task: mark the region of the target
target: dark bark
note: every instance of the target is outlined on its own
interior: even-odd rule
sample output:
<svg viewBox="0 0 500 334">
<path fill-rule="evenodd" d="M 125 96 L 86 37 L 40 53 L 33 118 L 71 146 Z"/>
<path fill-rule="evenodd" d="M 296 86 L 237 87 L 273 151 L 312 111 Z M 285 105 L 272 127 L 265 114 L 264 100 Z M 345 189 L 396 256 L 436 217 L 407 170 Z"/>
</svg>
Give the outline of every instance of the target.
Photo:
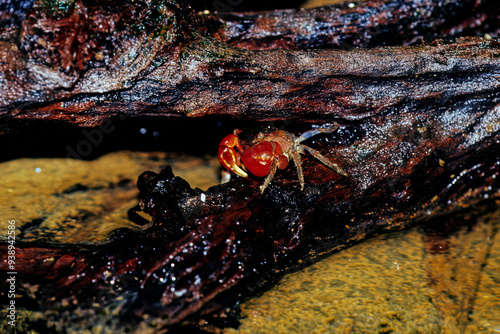
<svg viewBox="0 0 500 334">
<path fill-rule="evenodd" d="M 222 25 L 218 32 L 221 39 L 232 46 L 248 49 L 274 49 L 278 48 L 293 49 L 330 48 L 351 49 L 357 47 L 368 47 L 394 45 L 409 45 L 423 42 L 428 43 L 438 39 L 449 39 L 464 36 L 482 36 L 486 33 L 498 34 L 498 21 L 500 13 L 496 2 L 487 0 L 439 1 L 426 0 L 412 1 L 401 1 L 371 1 L 356 3 L 346 2 L 340 5 L 304 10 L 278 10 L 270 12 L 248 13 L 228 13 L 213 17 L 215 21 L 219 21 Z"/>
<path fill-rule="evenodd" d="M 353 51 L 315 50 L 294 51 L 286 50 L 248 51 L 231 47 L 224 40 L 240 47 L 269 42 L 269 37 L 261 37 L 256 31 L 269 31 L 275 46 L 296 48 L 307 47 L 329 47 L 333 45 L 372 46 L 387 44 L 387 37 L 400 28 L 402 38 L 389 38 L 394 43 L 411 43 L 420 36 L 457 36 L 469 30 L 451 29 L 452 25 L 465 25 L 477 15 L 497 18 L 498 11 L 491 9 L 491 1 L 451 1 L 444 6 L 441 1 L 397 1 L 385 3 L 371 2 L 353 9 L 337 7 L 299 12 L 282 11 L 274 13 L 198 17 L 182 3 L 154 2 L 149 5 L 141 2 L 105 3 L 95 4 L 76 0 L 69 8 L 55 9 L 49 6 L 50 2 L 35 2 L 32 9 L 5 24 L 0 43 L 0 80 L 0 115 L 5 131 L 9 131 L 9 124 L 22 121 L 49 120 L 92 126 L 113 115 L 152 115 L 197 117 L 209 115 L 229 115 L 236 118 L 264 120 L 293 119 L 318 120 L 328 118 L 359 118 L 399 105 L 404 106 L 439 96 L 446 96 L 452 99 L 463 94 L 488 94 L 498 88 L 498 80 L 490 74 L 498 70 L 498 43 L 481 39 L 424 47 L 400 47 Z M 314 32 L 299 40 L 304 19 L 345 27 L 339 30 L 316 25 L 310 27 Z M 487 21 L 477 19 L 477 33 L 495 32 L 499 27 Z M 381 20 L 380 16 L 396 18 L 395 11 L 402 21 Z M 281 17 L 284 25 L 277 27 L 271 24 Z M 447 107 L 448 98 L 440 99 L 442 107 Z M 461 84 L 451 83 L 451 78 L 460 78 Z M 340 12 L 339 21 L 328 21 Z M 418 9 L 422 16 L 415 16 L 413 9 Z M 453 20 L 442 22 L 449 15 Z M 291 31 L 286 36 L 281 31 Z"/>
</svg>

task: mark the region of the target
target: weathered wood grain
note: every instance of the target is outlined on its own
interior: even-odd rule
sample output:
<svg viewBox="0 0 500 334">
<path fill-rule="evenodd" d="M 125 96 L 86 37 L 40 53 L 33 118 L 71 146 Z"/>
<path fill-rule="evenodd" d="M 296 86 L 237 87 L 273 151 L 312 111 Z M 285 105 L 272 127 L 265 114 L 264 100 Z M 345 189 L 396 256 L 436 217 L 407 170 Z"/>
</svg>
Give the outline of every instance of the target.
<svg viewBox="0 0 500 334">
<path fill-rule="evenodd" d="M 0 118 L 7 132 L 9 124 L 21 121 L 48 120 L 93 126 L 114 115 L 151 115 L 199 117 L 213 115 L 252 120 L 300 119 L 311 121 L 336 118 L 354 119 L 389 110 L 393 106 L 411 106 L 438 97 L 442 107 L 449 108 L 448 101 L 468 95 L 488 95 L 498 89 L 498 43 L 494 40 L 476 39 L 437 43 L 427 46 L 343 50 L 245 50 L 231 46 L 255 40 L 259 35 L 251 29 L 275 31 L 276 27 L 268 23 L 235 29 L 231 19 L 247 22 L 249 17 L 261 17 L 265 23 L 283 17 L 283 28 L 297 38 L 302 33 L 291 28 L 302 27 L 301 20 L 291 19 L 296 15 L 318 22 L 328 22 L 343 10 L 351 23 L 344 29 L 324 29 L 316 25 L 309 28 L 325 35 L 319 39 L 335 40 L 345 38 L 348 45 L 374 46 L 387 44 L 386 26 L 401 29 L 402 34 L 436 34 L 450 25 L 442 22 L 443 10 L 449 10 L 452 20 L 456 15 L 463 22 L 473 3 L 484 10 L 490 8 L 490 2 L 454 1 L 443 7 L 439 1 L 398 1 L 383 3 L 371 2 L 353 9 L 338 7 L 290 13 L 286 11 L 265 14 L 225 15 L 220 18 L 196 16 L 185 4 L 177 2 L 125 2 L 106 6 L 76 0 L 71 7 L 56 10 L 36 1 L 19 26 L 7 25 L 2 31 L 0 46 Z M 425 24 L 402 26 L 396 22 L 384 22 L 379 16 L 396 17 L 394 11 L 403 15 L 401 20 L 410 17 L 414 7 L 421 10 Z M 353 32 L 352 22 L 359 22 L 363 37 L 367 42 L 347 42 Z M 304 47 L 329 47 L 334 42 L 318 45 L 312 38 L 313 32 Z M 481 32 L 494 31 L 499 28 L 485 23 L 475 27 Z M 286 42 L 290 37 L 278 32 L 274 38 Z M 494 17 L 496 11 L 485 11 Z M 378 33 L 381 41 L 374 42 Z M 395 44 L 403 41 L 390 39 Z M 372 22 L 364 27 L 362 22 Z"/>
</svg>

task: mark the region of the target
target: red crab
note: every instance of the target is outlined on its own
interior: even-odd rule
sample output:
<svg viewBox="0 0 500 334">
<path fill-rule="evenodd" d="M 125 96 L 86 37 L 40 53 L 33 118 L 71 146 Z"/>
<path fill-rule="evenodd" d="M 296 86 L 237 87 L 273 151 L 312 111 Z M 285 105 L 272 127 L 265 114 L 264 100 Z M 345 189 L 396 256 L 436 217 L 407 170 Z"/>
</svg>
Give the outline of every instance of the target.
<svg viewBox="0 0 500 334">
<path fill-rule="evenodd" d="M 247 171 L 258 177 L 263 177 L 267 176 L 263 184 L 260 188 L 262 194 L 273 178 L 278 169 L 284 169 L 288 166 L 290 158 L 293 160 L 297 170 L 299 182 L 302 190 L 304 186 L 304 180 L 300 155 L 307 151 L 313 156 L 325 165 L 343 176 L 349 176 L 346 172 L 315 150 L 305 145 L 301 144 L 301 142 L 317 134 L 333 132 L 336 128 L 321 128 L 308 131 L 298 137 L 289 132 L 281 130 L 277 130 L 270 132 L 260 132 L 251 143 L 250 147 L 244 149 L 238 137 L 240 130 L 236 130 L 222 139 L 218 151 L 218 157 L 222 166 L 242 177 L 248 177 Z"/>
</svg>

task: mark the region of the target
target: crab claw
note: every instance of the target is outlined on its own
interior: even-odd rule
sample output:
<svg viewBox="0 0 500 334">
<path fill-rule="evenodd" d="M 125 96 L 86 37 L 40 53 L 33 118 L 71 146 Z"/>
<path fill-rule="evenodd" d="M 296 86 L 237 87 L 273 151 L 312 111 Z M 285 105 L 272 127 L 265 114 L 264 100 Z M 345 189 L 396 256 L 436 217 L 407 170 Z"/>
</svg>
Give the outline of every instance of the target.
<svg viewBox="0 0 500 334">
<path fill-rule="evenodd" d="M 235 134 L 230 134 L 223 138 L 219 145 L 218 154 L 218 158 L 222 166 L 232 171 L 236 174 L 242 177 L 248 177 L 248 174 L 240 167 L 241 163 L 241 153 L 243 150 L 238 138 Z"/>
<path fill-rule="evenodd" d="M 288 160 L 285 155 L 283 155 L 282 149 L 278 142 L 271 141 L 263 141 L 256 145 L 245 150 L 240 159 L 249 172 L 258 177 L 263 177 L 269 175 L 271 171 L 271 166 L 274 160 L 277 160 L 277 168 L 282 169 L 286 168 L 288 164 Z"/>
</svg>

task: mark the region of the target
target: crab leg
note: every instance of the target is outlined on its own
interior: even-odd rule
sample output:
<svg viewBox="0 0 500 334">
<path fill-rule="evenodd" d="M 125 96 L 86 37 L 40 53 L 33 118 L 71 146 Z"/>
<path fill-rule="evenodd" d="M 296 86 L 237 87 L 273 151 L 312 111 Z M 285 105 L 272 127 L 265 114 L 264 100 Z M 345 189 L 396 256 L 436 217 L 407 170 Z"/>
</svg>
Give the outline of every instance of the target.
<svg viewBox="0 0 500 334">
<path fill-rule="evenodd" d="M 347 177 L 348 175 L 345 171 L 341 169 L 338 165 L 332 162 L 328 159 L 322 155 L 316 150 L 309 147 L 305 145 L 300 145 L 302 149 L 304 149 L 308 151 L 311 155 L 320 161 L 325 165 L 330 168 L 334 170 L 338 173 L 342 175 Z"/>
<path fill-rule="evenodd" d="M 264 191 L 270 183 L 277 170 L 279 162 L 279 160 L 275 158 L 275 160 L 274 158 L 270 167 L 270 171 L 264 182 L 260 187 L 261 193 L 265 192 Z"/>
<path fill-rule="evenodd" d="M 291 156 L 293 160 L 296 167 L 299 181 L 301 188 L 302 191 L 304 187 L 304 179 L 302 167 L 302 162 L 299 151 L 292 151 L 291 154 Z M 299 149 L 302 148 L 300 147 L 305 145 L 299 145 Z"/>
<path fill-rule="evenodd" d="M 297 138 L 297 143 L 299 143 L 312 137 L 319 134 L 324 133 L 331 133 L 335 131 L 339 127 L 338 124 L 335 124 L 335 125 L 329 128 L 320 128 L 311 130 L 304 132 L 301 136 Z"/>
</svg>

